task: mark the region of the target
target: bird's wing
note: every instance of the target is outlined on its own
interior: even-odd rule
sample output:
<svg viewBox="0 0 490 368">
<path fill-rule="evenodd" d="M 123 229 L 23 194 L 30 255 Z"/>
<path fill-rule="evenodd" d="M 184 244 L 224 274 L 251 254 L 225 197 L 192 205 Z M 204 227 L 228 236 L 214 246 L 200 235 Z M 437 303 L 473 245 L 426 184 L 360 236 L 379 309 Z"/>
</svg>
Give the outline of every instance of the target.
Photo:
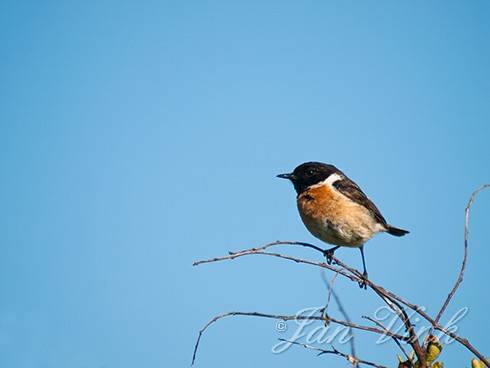
<svg viewBox="0 0 490 368">
<path fill-rule="evenodd" d="M 344 175 L 341 180 L 336 181 L 332 184 L 337 190 L 347 197 L 353 201 L 369 210 L 373 215 L 376 220 L 381 224 L 386 226 L 387 222 L 380 212 L 376 206 L 365 194 L 356 183 Z"/>
</svg>

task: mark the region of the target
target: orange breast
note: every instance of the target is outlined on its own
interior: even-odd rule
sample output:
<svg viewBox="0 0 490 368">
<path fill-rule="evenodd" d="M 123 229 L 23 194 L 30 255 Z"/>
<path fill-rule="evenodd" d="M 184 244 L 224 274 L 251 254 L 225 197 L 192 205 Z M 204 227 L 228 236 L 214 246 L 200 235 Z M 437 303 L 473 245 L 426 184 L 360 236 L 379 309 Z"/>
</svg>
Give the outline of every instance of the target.
<svg viewBox="0 0 490 368">
<path fill-rule="evenodd" d="M 352 201 L 337 191 L 329 185 L 322 185 L 320 186 L 314 186 L 298 196 L 297 203 L 299 212 L 304 223 L 308 230 L 316 237 L 326 242 L 331 244 L 356 247 L 361 245 L 371 237 L 376 232 L 375 227 L 376 223 L 370 214 L 368 210 Z"/>
<path fill-rule="evenodd" d="M 326 226 L 326 222 L 331 222 L 342 216 L 345 209 L 340 198 L 339 194 L 335 193 L 333 188 L 326 185 L 314 187 L 300 194 L 297 201 L 299 212 L 307 228 L 316 236 Z"/>
</svg>

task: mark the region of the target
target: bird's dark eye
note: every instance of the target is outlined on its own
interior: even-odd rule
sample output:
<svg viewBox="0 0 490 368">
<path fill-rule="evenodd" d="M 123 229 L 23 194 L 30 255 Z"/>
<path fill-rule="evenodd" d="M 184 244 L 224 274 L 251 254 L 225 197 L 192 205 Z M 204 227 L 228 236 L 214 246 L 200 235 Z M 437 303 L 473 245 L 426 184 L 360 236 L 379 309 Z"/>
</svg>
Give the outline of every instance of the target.
<svg viewBox="0 0 490 368">
<path fill-rule="evenodd" d="M 309 169 L 307 173 L 309 173 L 307 174 L 311 176 L 315 174 L 315 170 L 313 169 L 310 169 L 310 171 Z"/>
</svg>

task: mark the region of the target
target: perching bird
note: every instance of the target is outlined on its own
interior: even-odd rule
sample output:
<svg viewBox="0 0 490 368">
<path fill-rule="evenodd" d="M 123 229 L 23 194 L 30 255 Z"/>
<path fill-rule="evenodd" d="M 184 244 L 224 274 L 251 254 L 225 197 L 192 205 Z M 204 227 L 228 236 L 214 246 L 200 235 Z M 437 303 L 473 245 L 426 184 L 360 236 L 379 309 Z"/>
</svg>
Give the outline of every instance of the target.
<svg viewBox="0 0 490 368">
<path fill-rule="evenodd" d="M 376 206 L 364 193 L 357 184 L 350 179 L 341 171 L 332 165 L 316 162 L 307 162 L 296 167 L 292 173 L 276 175 L 277 177 L 287 179 L 292 182 L 297 193 L 297 206 L 303 222 L 308 230 L 318 239 L 336 246 L 324 252 L 328 262 L 331 262 L 334 251 L 342 246 L 359 248 L 361 253 L 365 279 L 367 279 L 367 273 L 363 248 L 364 244 L 377 233 L 386 232 L 397 237 L 406 235 L 408 231 L 393 226 L 388 224 Z M 365 282 L 361 282 L 360 286 L 366 288 Z"/>
</svg>

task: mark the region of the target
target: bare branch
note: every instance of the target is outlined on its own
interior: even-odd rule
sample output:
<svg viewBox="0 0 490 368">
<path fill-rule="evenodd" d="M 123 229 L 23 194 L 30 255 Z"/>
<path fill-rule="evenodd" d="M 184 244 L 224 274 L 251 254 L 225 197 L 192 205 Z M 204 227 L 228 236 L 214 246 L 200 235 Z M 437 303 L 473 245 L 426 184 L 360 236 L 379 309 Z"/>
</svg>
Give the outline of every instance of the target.
<svg viewBox="0 0 490 368">
<path fill-rule="evenodd" d="M 404 325 L 406 330 L 409 334 L 408 342 L 413 349 L 420 363 L 420 368 L 426 367 L 425 351 L 420 344 L 412 323 L 409 318 L 408 315 L 402 305 L 400 305 L 397 301 L 391 300 L 383 294 L 377 289 L 373 288 L 373 289 L 390 307 L 398 316 Z"/>
<path fill-rule="evenodd" d="M 192 365 L 194 364 L 197 352 L 200 342 L 202 336 L 209 326 L 221 319 L 231 316 L 247 316 L 267 318 L 286 321 L 291 320 L 316 320 L 328 323 L 333 323 L 352 328 L 384 335 L 385 334 L 391 337 L 395 337 L 401 340 L 406 340 L 405 337 L 395 333 L 385 331 L 374 327 L 361 325 L 325 316 L 313 316 L 291 315 L 277 315 L 258 312 L 228 312 L 216 316 L 206 323 L 199 332 L 198 337 L 195 344 L 192 361 Z"/>
<path fill-rule="evenodd" d="M 217 257 L 210 259 L 197 261 L 193 263 L 193 266 L 226 260 L 232 260 L 241 257 L 251 255 L 266 255 L 285 259 L 299 263 L 307 264 L 327 269 L 340 274 L 352 281 L 358 282 L 361 281 L 360 277 L 352 274 L 340 268 L 335 267 L 324 262 L 313 261 L 271 252 L 266 252 L 265 249 L 277 245 L 298 245 L 305 246 L 305 244 L 310 245 L 306 243 L 289 241 L 276 241 L 257 248 L 253 248 L 236 252 L 229 252 L 228 256 Z M 314 247 L 319 249 L 318 247 Z"/>
<path fill-rule="evenodd" d="M 389 297 L 383 289 L 370 281 L 364 279 L 362 273 L 354 268 L 348 266 L 335 257 L 331 257 L 336 264 L 342 267 L 338 268 L 323 262 L 317 262 L 265 251 L 268 248 L 277 245 L 298 245 L 311 248 L 324 253 L 322 249 L 313 245 L 304 242 L 284 241 L 276 241 L 257 248 L 253 248 L 236 252 L 229 252 L 229 256 L 217 257 L 211 259 L 194 262 L 194 265 L 197 265 L 225 260 L 229 260 L 248 255 L 256 255 L 261 254 L 285 259 L 293 261 L 297 263 L 301 263 L 313 265 L 328 269 L 344 276 L 352 281 L 358 282 L 364 280 L 368 286 L 374 290 L 390 307 L 399 317 L 406 327 L 411 339 L 411 344 L 418 357 L 421 362 L 425 362 L 425 356 L 420 346 L 414 329 L 403 307 Z"/>
<path fill-rule="evenodd" d="M 488 367 L 490 367 L 489 360 L 472 345 L 467 339 L 457 335 L 454 333 L 446 329 L 431 317 L 419 306 L 414 304 L 386 289 L 374 283 L 368 279 L 363 279 L 367 285 L 381 296 L 382 295 L 393 301 L 397 301 L 405 305 L 417 313 L 429 322 L 433 328 L 440 331 L 454 339 L 464 346 L 474 354 Z M 332 257 L 335 263 L 353 274 L 363 275 L 357 270 L 348 266 L 335 257 Z M 490 186 L 488 184 L 483 187 Z"/>
<path fill-rule="evenodd" d="M 471 196 L 469 200 L 465 209 L 465 221 L 464 244 L 464 255 L 460 271 L 457 279 L 452 289 L 448 295 L 443 305 L 437 315 L 434 321 L 438 324 L 443 314 L 450 302 L 463 280 L 465 270 L 467 261 L 468 249 L 469 227 L 469 213 L 470 209 L 474 202 L 478 193 L 483 190 L 490 187 L 490 184 L 484 184 L 474 191 Z"/>
<path fill-rule="evenodd" d="M 362 318 L 364 318 L 374 323 L 385 331 L 389 331 L 390 330 L 386 327 L 380 322 L 368 316 L 362 316 Z M 401 344 L 399 340 L 394 337 L 392 337 L 392 338 L 396 344 L 400 349 L 409 361 L 411 361 L 411 358 Z"/>
<path fill-rule="evenodd" d="M 279 340 L 285 342 L 293 344 L 304 347 L 306 349 L 315 350 L 321 352 L 317 355 L 328 354 L 332 354 L 340 356 L 345 358 L 351 363 L 356 366 L 360 363 L 379 368 L 387 368 L 387 367 L 368 361 L 361 359 L 357 358 L 354 354 L 351 355 L 343 353 L 338 350 L 332 345 L 332 350 L 323 349 L 315 346 L 294 341 L 292 341 L 280 338 Z"/>
<path fill-rule="evenodd" d="M 272 256 L 285 259 L 299 263 L 307 264 L 331 270 L 357 283 L 364 280 L 367 285 L 375 288 L 387 296 L 396 300 L 404 304 L 416 312 L 432 324 L 433 320 L 421 307 L 410 302 L 374 283 L 370 279 L 365 280 L 363 278 L 361 272 L 353 268 L 346 265 L 333 255 L 332 257 L 333 263 L 341 266 L 343 268 L 338 268 L 323 262 L 312 261 L 275 253 L 265 252 L 266 249 L 277 245 L 298 245 L 315 249 L 323 254 L 324 250 L 314 245 L 302 242 L 290 241 L 278 241 L 280 240 L 266 244 L 263 246 L 235 252 L 229 252 L 228 256 L 217 257 L 205 260 L 200 260 L 193 263 L 193 266 L 226 260 L 232 260 L 239 257 L 250 255 L 263 255 Z"/>
<path fill-rule="evenodd" d="M 250 255 L 264 255 L 276 257 L 284 259 L 298 263 L 307 264 L 330 270 L 339 274 L 354 282 L 364 281 L 371 289 L 377 291 L 378 295 L 383 295 L 390 300 L 400 302 L 416 312 L 430 323 L 434 329 L 438 330 L 451 337 L 467 348 L 485 364 L 490 368 L 490 364 L 483 354 L 478 351 L 467 339 L 459 336 L 440 325 L 419 306 L 414 304 L 386 289 L 374 283 L 369 279 L 364 279 L 361 272 L 353 268 L 348 266 L 335 257 L 332 257 L 333 261 L 342 268 L 338 268 L 323 262 L 312 261 L 276 253 L 270 253 L 263 250 L 276 245 L 295 245 L 306 246 L 324 252 L 320 248 L 307 243 L 290 241 L 276 241 L 257 248 L 253 248 L 237 252 L 230 252 L 228 256 L 218 257 L 206 260 L 197 261 L 192 265 L 196 266 L 204 263 L 208 263 L 226 260 L 231 260 L 240 257 Z"/>
<path fill-rule="evenodd" d="M 461 337 L 452 332 L 445 329 L 445 328 L 438 324 L 433 324 L 434 329 L 438 330 L 451 337 L 467 348 L 469 350 L 478 357 L 478 359 L 482 362 L 488 367 L 490 367 L 490 365 L 489 360 L 472 345 L 468 340 L 468 339 Z"/>
</svg>

